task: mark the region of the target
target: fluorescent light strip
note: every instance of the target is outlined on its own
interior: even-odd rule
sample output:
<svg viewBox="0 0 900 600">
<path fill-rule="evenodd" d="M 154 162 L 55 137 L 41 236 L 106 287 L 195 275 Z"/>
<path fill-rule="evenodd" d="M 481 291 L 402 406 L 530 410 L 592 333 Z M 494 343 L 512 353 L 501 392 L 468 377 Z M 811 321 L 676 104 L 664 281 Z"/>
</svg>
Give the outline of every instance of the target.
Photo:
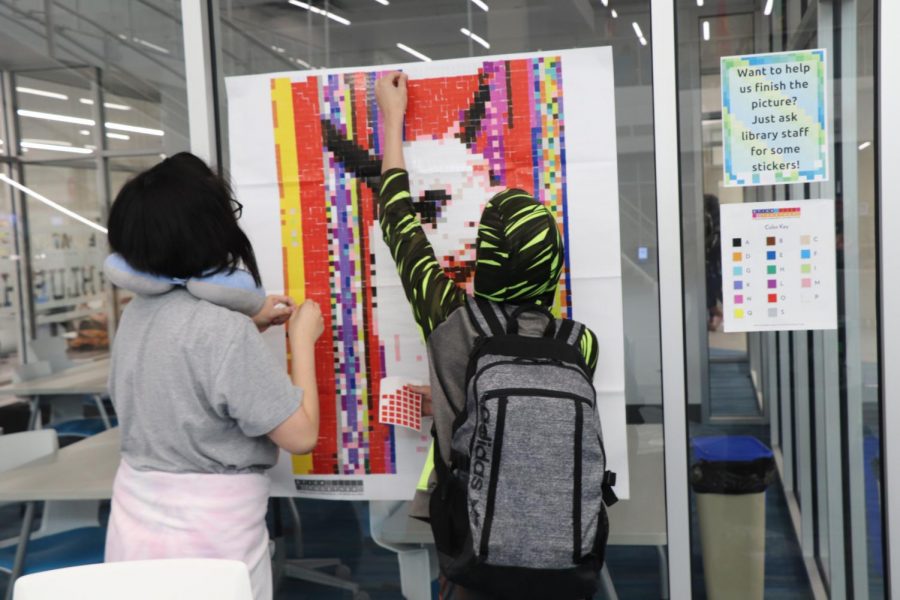
<svg viewBox="0 0 900 600">
<path fill-rule="evenodd" d="M 305 61 L 301 59 L 297 58 L 293 58 L 294 62 L 308 69 L 313 69 L 312 65 Z"/>
<path fill-rule="evenodd" d="M 141 127 L 111 122 L 106 122 L 105 125 L 108 130 L 121 131 L 157 136 L 164 136 L 165 132 L 163 130 L 151 128 Z"/>
<path fill-rule="evenodd" d="M 632 22 L 633 28 L 641 44 L 645 46 L 647 45 L 647 41 L 642 32 L 641 28 L 637 22 Z"/>
<path fill-rule="evenodd" d="M 637 22 L 633 22 L 632 24 L 635 32 L 638 38 L 643 38 L 642 30 Z"/>
<path fill-rule="evenodd" d="M 705 20 L 702 23 L 702 33 L 704 41 L 710 41 L 710 28 L 709 21 Z"/>
<path fill-rule="evenodd" d="M 387 6 L 389 5 L 389 0 L 377 0 L 375 1 L 382 5 Z"/>
<path fill-rule="evenodd" d="M 871 142 L 869 141 L 865 141 L 858 146 L 858 149 L 861 151 L 871 146 Z"/>
<path fill-rule="evenodd" d="M 134 42 L 161 53 L 168 55 L 170 54 L 170 51 L 166 48 L 140 38 L 134 37 L 133 40 Z"/>
<path fill-rule="evenodd" d="M 406 45 L 398 42 L 396 45 L 398 48 L 425 62 L 430 62 L 433 60 L 426 55 Z"/>
<path fill-rule="evenodd" d="M 125 134 L 114 133 L 109 131 L 106 135 L 106 137 L 112 139 L 125 140 L 129 140 L 132 138 L 131 137 Z"/>
<path fill-rule="evenodd" d="M 486 12 L 489 12 L 489 6 L 482 0 L 471 0 L 471 2 Z M 604 0 L 604 5 L 605 5 L 608 0 Z"/>
<path fill-rule="evenodd" d="M 84 136 L 88 136 L 92 134 L 91 133 L 89 130 L 83 129 L 81 130 L 79 130 L 79 134 Z"/>
<path fill-rule="evenodd" d="M 4 174 L 0 173 L 0 181 L 4 182 L 18 190 L 56 210 L 97 230 L 105 234 L 109 232 L 107 229 L 83 216 L 52 201 L 25 186 L 10 178 Z"/>
<path fill-rule="evenodd" d="M 106 108 L 125 111 L 131 110 L 132 107 L 127 105 L 108 102 L 104 102 L 104 107 Z M 88 105 L 94 105 L 94 100 L 87 98 L 80 98 L 79 101 L 80 103 Z"/>
<path fill-rule="evenodd" d="M 767 0 L 764 10 L 764 15 L 768 16 L 769 15 L 771 14 L 773 7 L 773 0 Z"/>
<path fill-rule="evenodd" d="M 16 91 L 20 93 L 62 100 L 68 100 L 69 98 L 67 95 L 33 88 L 16 86 Z"/>
<path fill-rule="evenodd" d="M 70 116 L 22 109 L 18 109 L 16 113 L 20 116 L 40 119 L 52 121 L 71 123 L 81 125 L 86 125 L 91 126 L 95 125 L 95 121 L 91 119 Z"/>
<path fill-rule="evenodd" d="M 93 150 L 81 147 L 67 146 L 37 142 L 30 142 L 22 141 L 20 144 L 23 149 L 45 150 L 77 154 L 91 154 Z"/>
<path fill-rule="evenodd" d="M 604 7 L 608 7 L 608 0 L 601 0 L 602 3 Z"/>
<path fill-rule="evenodd" d="M 300 0 L 288 0 L 289 4 L 303 8 L 315 14 L 318 14 L 324 16 L 344 25 L 348 25 L 352 24 L 349 20 L 338 15 L 311 5 Z"/>
<path fill-rule="evenodd" d="M 45 144 L 61 146 L 66 146 L 71 147 L 73 144 L 67 141 L 55 140 L 40 139 L 32 138 L 25 138 L 21 140 L 22 143 L 33 144 Z"/>
<path fill-rule="evenodd" d="M 611 15 L 614 19 L 618 18 L 618 14 L 616 10 L 615 9 L 611 9 Z"/>
<path fill-rule="evenodd" d="M 487 49 L 490 49 L 490 44 L 485 40 L 476 34 L 470 31 L 466 28 L 460 28 L 460 32 L 469 37 L 474 41 L 478 43 Z"/>
<path fill-rule="evenodd" d="M 704 4 L 704 0 L 695 0 L 697 1 L 697 5 L 698 7 L 702 7 Z"/>
</svg>

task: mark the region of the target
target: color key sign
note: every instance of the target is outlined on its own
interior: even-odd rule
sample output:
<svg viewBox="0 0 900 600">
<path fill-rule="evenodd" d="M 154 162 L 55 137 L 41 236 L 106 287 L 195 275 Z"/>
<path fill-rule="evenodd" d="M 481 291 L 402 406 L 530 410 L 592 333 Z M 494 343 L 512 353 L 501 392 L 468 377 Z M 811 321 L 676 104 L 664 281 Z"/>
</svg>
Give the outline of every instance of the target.
<svg viewBox="0 0 900 600">
<path fill-rule="evenodd" d="M 723 296 L 724 328 L 725 332 L 788 330 L 833 329 L 837 328 L 836 276 L 834 200 L 805 200 L 796 202 L 780 202 L 725 204 L 720 206 L 723 268 Z"/>
</svg>

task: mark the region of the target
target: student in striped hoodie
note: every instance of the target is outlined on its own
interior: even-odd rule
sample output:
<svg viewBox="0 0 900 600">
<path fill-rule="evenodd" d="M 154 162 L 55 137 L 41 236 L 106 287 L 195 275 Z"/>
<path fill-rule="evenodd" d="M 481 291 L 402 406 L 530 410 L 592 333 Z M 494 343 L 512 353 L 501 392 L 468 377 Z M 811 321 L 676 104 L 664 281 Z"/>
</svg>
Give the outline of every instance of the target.
<svg viewBox="0 0 900 600">
<path fill-rule="evenodd" d="M 469 356 L 479 334 L 465 309 L 466 292 L 447 275 L 437 259 L 414 207 L 403 151 L 403 131 L 407 100 L 407 75 L 394 71 L 376 82 L 376 98 L 383 117 L 384 138 L 379 208 L 379 217 L 384 239 L 396 264 L 405 292 L 428 348 L 431 400 L 439 454 L 432 458 L 450 464 L 450 442 L 454 417 L 464 408 L 466 399 L 466 372 Z M 491 197 L 483 210 L 478 228 L 474 282 L 474 296 L 495 303 L 502 312 L 520 304 L 535 304 L 551 308 L 564 262 L 563 241 L 556 221 L 548 209 L 522 189 L 507 189 Z M 427 520 L 429 495 L 437 483 L 432 471 L 418 490 L 410 512 L 410 516 Z M 594 333 L 586 328 L 579 341 L 586 363 L 592 372 L 597 364 L 597 341 Z M 526 335 L 540 335 L 546 325 L 546 316 L 529 312 L 520 316 L 520 331 Z M 454 597 L 477 598 L 473 593 L 456 590 Z M 413 141 L 407 152 L 416 152 Z M 430 471 L 434 468 L 431 462 L 425 468 Z"/>
</svg>

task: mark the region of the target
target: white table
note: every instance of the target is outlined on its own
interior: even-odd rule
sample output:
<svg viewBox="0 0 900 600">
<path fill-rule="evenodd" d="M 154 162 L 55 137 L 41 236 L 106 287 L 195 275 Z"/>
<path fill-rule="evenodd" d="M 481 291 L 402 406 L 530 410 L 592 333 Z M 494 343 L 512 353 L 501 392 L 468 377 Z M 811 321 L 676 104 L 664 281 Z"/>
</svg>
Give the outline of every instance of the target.
<svg viewBox="0 0 900 600">
<path fill-rule="evenodd" d="M 49 457 L 40 459 L 21 467 L 0 474 L 0 502 L 27 502 L 14 563 L 6 595 L 7 600 L 11 598 L 15 580 L 21 574 L 34 519 L 35 502 L 47 500 L 98 500 L 111 498 L 112 486 L 120 456 L 120 431 L 116 427 L 66 447 Z"/>
<path fill-rule="evenodd" d="M 661 425 L 628 425 L 628 449 L 631 492 L 629 499 L 620 501 L 609 508 L 610 530 L 608 545 L 642 545 L 657 546 L 660 556 L 661 596 L 666 598 L 667 586 L 667 558 L 665 552 L 667 541 L 664 484 L 663 442 Z M 414 554 L 416 547 L 424 549 L 434 544 L 430 526 L 418 520 L 408 517 L 408 503 L 396 503 L 382 520 L 383 525 L 380 531 L 380 542 L 400 548 L 399 555 L 406 551 Z M 429 597 L 430 591 L 421 584 L 406 595 L 409 600 Z M 603 584 L 608 598 L 615 598 L 615 591 L 606 569 L 603 575 Z M 420 560 L 427 560 L 428 554 L 420 552 L 414 555 Z M 405 576 L 401 559 L 401 580 Z"/>
<path fill-rule="evenodd" d="M 33 429 L 36 425 L 38 413 L 38 402 L 42 396 L 88 395 L 93 397 L 105 426 L 109 429 L 111 425 L 102 397 L 108 394 L 108 380 L 111 360 L 107 357 L 80 364 L 53 374 L 26 381 L 0 386 L 0 396 L 10 396 L 29 397 L 31 402 L 31 412 L 29 429 Z"/>
</svg>

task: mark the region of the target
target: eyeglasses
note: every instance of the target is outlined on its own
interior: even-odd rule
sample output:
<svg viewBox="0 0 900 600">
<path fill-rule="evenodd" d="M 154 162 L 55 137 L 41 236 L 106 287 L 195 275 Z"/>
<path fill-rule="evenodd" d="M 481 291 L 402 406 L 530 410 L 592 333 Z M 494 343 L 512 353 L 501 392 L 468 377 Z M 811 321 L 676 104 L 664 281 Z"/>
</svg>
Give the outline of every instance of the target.
<svg viewBox="0 0 900 600">
<path fill-rule="evenodd" d="M 234 215 L 236 220 L 238 220 L 242 217 L 243 206 L 240 202 L 236 200 L 232 200 L 233 210 Z"/>
</svg>

